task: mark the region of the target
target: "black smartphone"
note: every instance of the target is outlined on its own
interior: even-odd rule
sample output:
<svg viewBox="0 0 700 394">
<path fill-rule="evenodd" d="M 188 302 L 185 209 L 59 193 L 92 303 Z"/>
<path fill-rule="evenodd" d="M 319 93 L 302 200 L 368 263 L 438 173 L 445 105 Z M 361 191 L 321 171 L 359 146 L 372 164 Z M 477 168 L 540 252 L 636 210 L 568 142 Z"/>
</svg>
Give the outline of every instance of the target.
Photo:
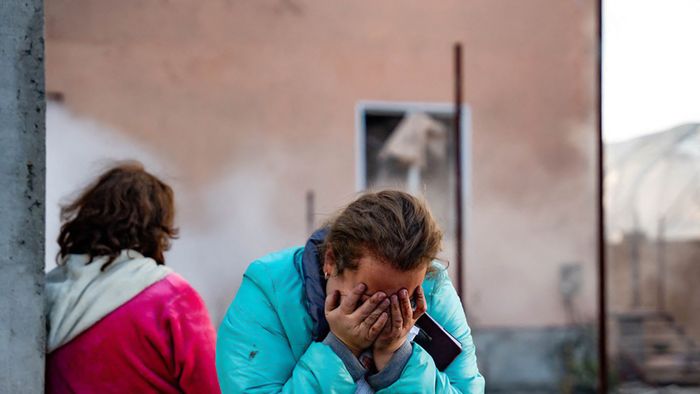
<svg viewBox="0 0 700 394">
<path fill-rule="evenodd" d="M 416 322 L 419 332 L 416 336 L 413 341 L 418 344 L 430 354 L 439 370 L 442 371 L 462 352 L 462 346 L 460 342 L 431 317 L 425 312 Z"/>
</svg>

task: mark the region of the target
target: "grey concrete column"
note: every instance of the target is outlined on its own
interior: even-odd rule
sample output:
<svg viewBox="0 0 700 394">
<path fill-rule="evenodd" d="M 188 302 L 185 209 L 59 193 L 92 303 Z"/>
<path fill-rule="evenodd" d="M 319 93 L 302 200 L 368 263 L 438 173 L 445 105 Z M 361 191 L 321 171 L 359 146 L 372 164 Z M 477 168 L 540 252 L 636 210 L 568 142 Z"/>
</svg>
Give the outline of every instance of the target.
<svg viewBox="0 0 700 394">
<path fill-rule="evenodd" d="M 43 2 L 39 0 L 1 0 L 0 5 L 0 393 L 42 393 L 44 388 L 44 370 L 45 326 L 43 292 L 44 250 L 45 154 L 44 44 L 43 35 Z"/>
</svg>

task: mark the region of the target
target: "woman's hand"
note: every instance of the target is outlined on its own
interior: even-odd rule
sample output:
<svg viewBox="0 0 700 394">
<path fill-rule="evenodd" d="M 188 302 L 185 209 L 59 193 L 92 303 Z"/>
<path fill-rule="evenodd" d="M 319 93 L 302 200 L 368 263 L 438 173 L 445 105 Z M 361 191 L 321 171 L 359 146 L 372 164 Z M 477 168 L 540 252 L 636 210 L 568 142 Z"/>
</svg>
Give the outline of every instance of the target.
<svg viewBox="0 0 700 394">
<path fill-rule="evenodd" d="M 364 350 L 370 347 L 384 327 L 388 319 L 387 309 L 390 303 L 384 292 L 377 292 L 368 299 L 360 306 L 356 308 L 358 302 L 364 293 L 366 286 L 360 283 L 349 294 L 341 299 L 338 290 L 326 297 L 325 308 L 325 316 L 333 333 L 339 339 L 357 356 Z"/>
<path fill-rule="evenodd" d="M 402 289 L 398 293 L 391 296 L 391 322 L 386 325 L 376 340 L 373 347 L 373 356 L 375 364 L 378 370 L 382 370 L 386 364 L 405 341 L 410 330 L 421 315 L 426 312 L 427 307 L 425 297 L 421 286 L 418 286 L 415 291 L 416 310 L 413 309 L 406 289 Z"/>
</svg>

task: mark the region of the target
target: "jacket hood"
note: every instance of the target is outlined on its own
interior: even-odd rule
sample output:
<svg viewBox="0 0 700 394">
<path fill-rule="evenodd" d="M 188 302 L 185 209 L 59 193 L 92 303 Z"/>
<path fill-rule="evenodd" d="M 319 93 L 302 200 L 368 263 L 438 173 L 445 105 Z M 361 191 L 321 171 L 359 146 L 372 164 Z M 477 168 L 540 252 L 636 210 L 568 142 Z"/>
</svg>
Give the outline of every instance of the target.
<svg viewBox="0 0 700 394">
<path fill-rule="evenodd" d="M 85 255 L 69 255 L 64 258 L 63 263 L 48 273 L 46 277 L 46 299 L 48 332 L 47 343 L 47 352 L 51 352 L 68 342 L 89 328 L 111 312 L 130 300 L 146 288 L 162 279 L 173 271 L 163 266 L 133 250 L 123 250 L 117 258 L 102 272 L 101 268 L 108 258 L 107 256 L 96 257 L 91 264 L 87 264 L 89 257 Z"/>
<path fill-rule="evenodd" d="M 319 248 L 324 241 L 329 229 L 323 228 L 313 233 L 306 243 L 302 257 L 302 274 L 307 300 L 307 310 L 313 320 L 312 336 L 315 341 L 319 341 L 323 340 L 330 330 L 324 314 L 326 280 L 321 274 L 321 261 L 319 252 Z"/>
</svg>

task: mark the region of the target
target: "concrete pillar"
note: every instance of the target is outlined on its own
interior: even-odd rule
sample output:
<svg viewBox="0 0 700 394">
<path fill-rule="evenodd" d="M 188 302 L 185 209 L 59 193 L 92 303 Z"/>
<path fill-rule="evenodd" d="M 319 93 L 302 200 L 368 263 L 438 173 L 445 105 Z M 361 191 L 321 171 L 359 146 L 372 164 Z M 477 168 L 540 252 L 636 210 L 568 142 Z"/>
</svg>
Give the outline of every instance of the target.
<svg viewBox="0 0 700 394">
<path fill-rule="evenodd" d="M 43 2 L 39 0 L 0 1 L 0 393 L 42 393 L 44 386 L 44 370 L 45 326 L 43 292 L 44 250 L 45 144 L 44 46 L 43 33 Z"/>
</svg>

